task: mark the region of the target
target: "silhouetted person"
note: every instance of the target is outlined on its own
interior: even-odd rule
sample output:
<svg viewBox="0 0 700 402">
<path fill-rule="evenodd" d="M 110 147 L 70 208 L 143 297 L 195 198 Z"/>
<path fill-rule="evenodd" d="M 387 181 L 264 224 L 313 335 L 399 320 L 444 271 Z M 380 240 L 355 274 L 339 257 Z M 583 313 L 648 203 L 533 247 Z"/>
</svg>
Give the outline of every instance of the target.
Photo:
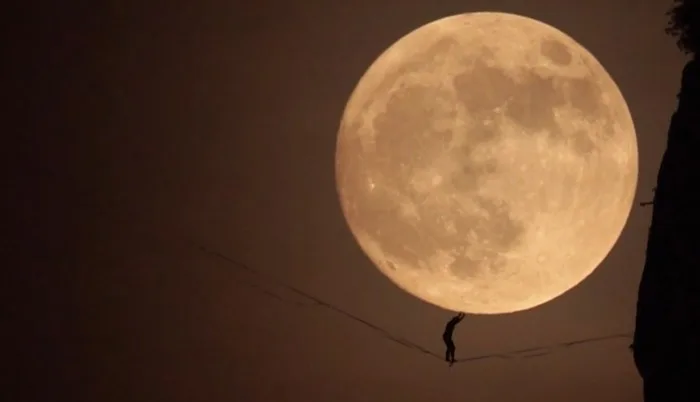
<svg viewBox="0 0 700 402">
<path fill-rule="evenodd" d="M 446 325 L 443 335 L 443 341 L 445 342 L 446 348 L 445 360 L 452 365 L 455 361 L 455 345 L 452 339 L 452 335 L 454 331 L 456 325 L 464 318 L 465 314 L 464 313 L 460 313 L 450 319 Z"/>
</svg>

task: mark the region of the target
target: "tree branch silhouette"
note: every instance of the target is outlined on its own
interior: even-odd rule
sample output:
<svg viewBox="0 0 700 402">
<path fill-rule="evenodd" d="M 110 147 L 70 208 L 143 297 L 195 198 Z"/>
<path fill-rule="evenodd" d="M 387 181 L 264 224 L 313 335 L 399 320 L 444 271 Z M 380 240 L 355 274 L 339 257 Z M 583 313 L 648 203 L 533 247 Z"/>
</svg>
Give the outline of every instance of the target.
<svg viewBox="0 0 700 402">
<path fill-rule="evenodd" d="M 696 0 L 674 0 L 673 5 L 666 13 L 669 19 L 665 32 L 676 39 L 676 44 L 679 49 L 686 54 L 697 54 L 698 46 L 700 42 L 700 35 L 698 25 L 700 21 L 700 1 Z"/>
</svg>

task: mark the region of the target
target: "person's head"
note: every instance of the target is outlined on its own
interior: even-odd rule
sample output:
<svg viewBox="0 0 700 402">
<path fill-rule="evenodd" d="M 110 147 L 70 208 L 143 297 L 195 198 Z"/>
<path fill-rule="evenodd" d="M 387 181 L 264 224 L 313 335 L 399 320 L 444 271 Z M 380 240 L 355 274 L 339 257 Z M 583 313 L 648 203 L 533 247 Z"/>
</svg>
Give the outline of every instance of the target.
<svg viewBox="0 0 700 402">
<path fill-rule="evenodd" d="M 675 38 L 677 47 L 686 54 L 696 55 L 700 49 L 700 0 L 673 0 L 673 6 L 666 12 L 669 18 L 666 33 Z"/>
</svg>

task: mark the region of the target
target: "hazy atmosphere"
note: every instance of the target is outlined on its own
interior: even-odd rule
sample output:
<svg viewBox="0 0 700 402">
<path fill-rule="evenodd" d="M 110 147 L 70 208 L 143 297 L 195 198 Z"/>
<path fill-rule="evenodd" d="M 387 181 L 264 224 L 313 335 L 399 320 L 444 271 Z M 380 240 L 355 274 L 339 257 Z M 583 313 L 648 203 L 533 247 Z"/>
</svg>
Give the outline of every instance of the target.
<svg viewBox="0 0 700 402">
<path fill-rule="evenodd" d="M 9 295 L 11 353 L 21 361 L 10 377 L 20 396 L 11 400 L 124 401 L 491 401 L 633 402 L 642 400 L 641 384 L 625 337 L 565 346 L 565 342 L 632 333 L 651 210 L 638 204 L 651 198 L 685 59 L 664 31 L 669 0 L 563 2 L 554 0 L 426 1 L 184 1 L 175 0 L 166 4 L 114 2 L 91 9 L 57 5 L 36 13 L 17 37 L 13 90 L 21 91 L 11 111 L 40 116 L 17 123 L 23 138 L 8 160 L 19 176 L 8 184 L 13 197 L 11 224 L 19 228 L 10 245 L 19 258 Z M 600 267 L 588 278 L 561 297 L 531 310 L 505 315 L 467 316 L 454 332 L 457 360 L 537 348 L 537 356 L 522 354 L 459 362 L 450 368 L 441 358 L 444 351 L 441 335 L 450 313 L 405 293 L 382 274 L 362 252 L 345 222 L 336 190 L 335 157 L 337 135 L 346 101 L 366 69 L 388 46 L 412 30 L 437 18 L 473 11 L 501 11 L 536 18 L 570 35 L 596 57 L 618 86 L 630 109 L 639 146 L 639 179 L 633 209 L 620 238 Z M 432 353 L 404 346 L 344 313 L 348 313 Z M 328 305 L 315 303 L 281 284 L 292 286 Z"/>
</svg>

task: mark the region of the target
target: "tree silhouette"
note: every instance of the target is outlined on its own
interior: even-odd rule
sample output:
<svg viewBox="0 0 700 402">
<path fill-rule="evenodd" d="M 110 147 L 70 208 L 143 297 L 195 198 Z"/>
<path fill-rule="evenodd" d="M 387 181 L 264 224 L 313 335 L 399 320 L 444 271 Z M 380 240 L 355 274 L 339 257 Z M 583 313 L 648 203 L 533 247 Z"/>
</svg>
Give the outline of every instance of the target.
<svg viewBox="0 0 700 402">
<path fill-rule="evenodd" d="M 700 41 L 700 30 L 699 26 L 700 20 L 700 0 L 674 0 L 673 5 L 666 14 L 669 18 L 668 24 L 665 30 L 667 34 L 675 38 L 677 47 L 686 54 L 697 54 Z"/>
<path fill-rule="evenodd" d="M 700 129 L 697 107 L 700 102 L 700 62 L 697 58 L 700 42 L 698 23 L 700 19 L 700 0 L 675 0 L 667 13 L 669 18 L 666 33 L 675 38 L 677 46 L 683 53 L 693 55 L 683 69 L 677 107 L 669 125 L 667 146 L 660 165 L 653 203 L 653 211 L 646 252 L 646 260 L 639 288 L 633 350 L 635 363 L 644 383 L 644 402 L 700 402 L 700 387 L 697 383 L 697 374 L 700 370 L 700 191 L 697 186 L 700 181 Z"/>
</svg>

